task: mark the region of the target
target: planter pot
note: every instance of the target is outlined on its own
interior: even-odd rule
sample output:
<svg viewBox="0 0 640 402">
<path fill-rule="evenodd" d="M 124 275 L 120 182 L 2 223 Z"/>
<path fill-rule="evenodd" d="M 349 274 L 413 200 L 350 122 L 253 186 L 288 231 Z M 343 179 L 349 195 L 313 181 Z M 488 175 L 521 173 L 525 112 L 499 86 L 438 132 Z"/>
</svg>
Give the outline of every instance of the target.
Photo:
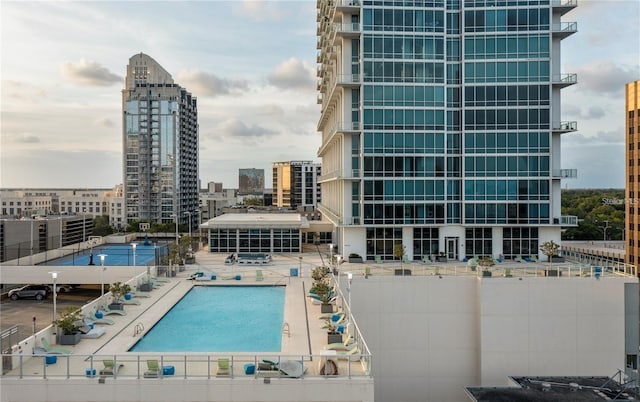
<svg viewBox="0 0 640 402">
<path fill-rule="evenodd" d="M 565 262 L 565 258 L 563 257 L 552 257 L 551 260 L 551 262 L 560 263 Z"/>
<path fill-rule="evenodd" d="M 447 262 L 448 260 L 446 256 L 437 256 L 436 258 L 438 262 Z"/>
<path fill-rule="evenodd" d="M 152 284 L 148 283 L 144 283 L 140 285 L 139 285 L 138 289 L 139 291 L 143 291 L 147 292 L 152 291 Z"/>
<path fill-rule="evenodd" d="M 363 258 L 361 257 L 348 257 L 349 264 L 350 263 L 363 263 Z"/>
<path fill-rule="evenodd" d="M 114 310 L 124 310 L 124 305 L 120 303 L 112 303 L 108 305 L 109 309 Z"/>
<path fill-rule="evenodd" d="M 332 313 L 333 311 L 333 306 L 332 304 L 324 303 L 322 304 L 321 305 L 321 313 Z"/>
<path fill-rule="evenodd" d="M 124 295 L 125 300 L 131 300 L 132 298 L 132 294 L 130 293 L 128 293 Z"/>
<path fill-rule="evenodd" d="M 327 340 L 328 344 L 335 343 L 341 343 L 343 342 L 342 335 L 340 332 L 335 331 L 333 332 L 328 332 L 327 336 Z"/>
<path fill-rule="evenodd" d="M 395 269 L 394 271 L 394 275 L 399 276 L 411 276 L 412 272 L 410 269 Z"/>
<path fill-rule="evenodd" d="M 482 277 L 492 277 L 492 273 L 493 272 L 484 270 L 483 272 L 482 270 Z"/>
<path fill-rule="evenodd" d="M 60 344 L 63 345 L 75 345 L 79 343 L 81 339 L 81 334 L 79 331 L 78 333 L 70 334 L 64 334 L 60 335 Z"/>
<path fill-rule="evenodd" d="M 562 273 L 560 270 L 556 269 L 546 269 L 545 272 L 545 276 L 550 277 L 558 277 L 562 275 Z"/>
</svg>

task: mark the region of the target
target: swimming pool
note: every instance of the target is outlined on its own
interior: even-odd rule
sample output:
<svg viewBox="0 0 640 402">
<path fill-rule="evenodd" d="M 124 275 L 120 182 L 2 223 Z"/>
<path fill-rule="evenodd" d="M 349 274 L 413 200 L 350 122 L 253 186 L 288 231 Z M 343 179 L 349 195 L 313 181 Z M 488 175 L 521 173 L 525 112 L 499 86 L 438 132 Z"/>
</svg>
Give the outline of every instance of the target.
<svg viewBox="0 0 640 402">
<path fill-rule="evenodd" d="M 281 348 L 281 330 L 284 319 L 284 302 L 285 288 L 281 286 L 195 286 L 139 341 L 128 351 L 137 352 L 279 352 Z"/>
<path fill-rule="evenodd" d="M 108 244 L 93 248 L 93 265 L 101 265 L 99 254 L 106 254 L 105 261 L 105 266 L 133 266 L 133 250 L 131 245 L 125 244 Z M 150 245 L 138 244 L 136 248 L 136 266 L 143 266 L 148 264 L 153 265 L 163 256 L 167 254 L 167 245 Z M 48 261 L 45 265 L 68 266 L 82 266 L 89 265 L 91 250 L 87 249 L 67 256 L 62 258 Z"/>
</svg>

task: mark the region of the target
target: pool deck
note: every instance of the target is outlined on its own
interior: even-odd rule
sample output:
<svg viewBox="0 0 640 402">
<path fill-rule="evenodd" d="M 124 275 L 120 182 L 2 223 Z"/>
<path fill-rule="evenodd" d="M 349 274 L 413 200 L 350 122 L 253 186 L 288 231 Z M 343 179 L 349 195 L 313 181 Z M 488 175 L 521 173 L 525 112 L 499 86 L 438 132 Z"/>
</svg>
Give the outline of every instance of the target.
<svg viewBox="0 0 640 402">
<path fill-rule="evenodd" d="M 164 365 L 174 365 L 176 377 L 215 377 L 218 358 L 227 357 L 232 359 L 232 376 L 246 377 L 244 365 L 265 360 L 303 360 L 306 371 L 305 375 L 319 376 L 321 366 L 320 357 L 327 343 L 327 331 L 321 328 L 323 321 L 319 319 L 320 306 L 306 296 L 313 280 L 308 276 L 314 266 L 321 265 L 320 256 L 305 253 L 302 263 L 297 256 L 276 255 L 270 264 L 260 265 L 224 265 L 225 254 L 210 254 L 206 252 L 198 252 L 196 258 L 197 264 L 187 265 L 185 270 L 177 273 L 176 277 L 157 278 L 157 287 L 149 292 L 137 292 L 134 298 L 139 304 L 125 305 L 125 316 L 111 314 L 106 317 L 114 321 L 114 325 L 98 325 L 106 330 L 100 338 L 84 339 L 75 346 L 55 345 L 72 351 L 69 358 L 59 354 L 56 364 L 46 365 L 43 357 L 28 360 L 22 367 L 21 375 L 28 377 L 37 376 L 55 377 L 62 376 L 84 376 L 86 368 L 102 369 L 102 359 L 114 359 L 125 366 L 117 373 L 117 377 L 144 377 L 147 359 L 157 359 Z M 210 353 L 180 352 L 174 353 L 126 352 L 194 286 L 217 286 L 275 285 L 286 286 L 281 351 L 277 353 Z M 335 359 L 340 375 L 366 375 L 363 367 L 354 356 L 350 359 L 343 358 Z M 200 271 L 216 274 L 216 280 L 188 280 L 188 275 Z M 256 269 L 262 270 L 264 280 L 256 281 Z M 290 268 L 298 268 L 298 276 L 291 277 Z M 6 374 L 10 376 L 21 374 L 17 368 Z M 235 280 L 235 275 L 240 275 L 241 280 Z M 36 345 L 42 345 L 39 338 Z"/>
</svg>

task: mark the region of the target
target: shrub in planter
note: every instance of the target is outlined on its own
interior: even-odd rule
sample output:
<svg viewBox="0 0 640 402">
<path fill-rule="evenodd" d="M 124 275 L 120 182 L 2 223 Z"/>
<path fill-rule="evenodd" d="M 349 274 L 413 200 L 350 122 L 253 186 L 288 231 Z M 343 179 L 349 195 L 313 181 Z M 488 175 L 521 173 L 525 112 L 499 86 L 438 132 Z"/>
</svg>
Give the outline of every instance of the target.
<svg viewBox="0 0 640 402">
<path fill-rule="evenodd" d="M 111 284 L 109 289 L 113 297 L 113 302 L 108 306 L 113 309 L 122 309 L 122 305 L 121 300 L 127 293 L 131 292 L 131 288 L 129 284 L 118 282 L 114 282 L 116 283 Z"/>
<path fill-rule="evenodd" d="M 60 317 L 52 323 L 59 328 L 61 332 L 60 339 L 60 344 L 65 345 L 76 345 L 81 339 L 80 325 L 82 324 L 82 317 L 81 310 L 76 307 L 68 306 L 64 311 L 60 313 Z"/>
<path fill-rule="evenodd" d="M 359 254 L 355 253 L 351 253 L 350 255 L 349 253 L 348 259 L 350 263 L 362 263 L 363 261 L 363 259 Z"/>
</svg>

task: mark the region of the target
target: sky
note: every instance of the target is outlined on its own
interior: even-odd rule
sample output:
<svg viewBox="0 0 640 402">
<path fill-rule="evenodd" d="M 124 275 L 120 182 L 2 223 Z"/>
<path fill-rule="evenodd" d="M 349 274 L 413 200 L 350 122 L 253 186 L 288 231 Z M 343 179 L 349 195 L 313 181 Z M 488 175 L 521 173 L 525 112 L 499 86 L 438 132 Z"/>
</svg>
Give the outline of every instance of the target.
<svg viewBox="0 0 640 402">
<path fill-rule="evenodd" d="M 238 168 L 265 169 L 265 186 L 271 187 L 271 162 L 295 160 L 321 161 L 316 157 L 322 136 L 315 130 L 321 107 L 316 104 L 316 1 L 125 1 L 37 2 L 0 0 L 0 188 L 110 188 L 122 182 L 122 94 L 128 58 L 142 51 L 156 60 L 177 82 L 197 97 L 200 144 L 200 178 L 204 187 L 209 181 L 222 182 L 225 188 L 238 188 Z M 624 84 L 640 79 L 640 0 L 579 0 L 578 7 L 564 16 L 563 21 L 578 23 L 578 32 L 562 41 L 562 72 L 578 74 L 578 84 L 562 90 L 562 120 L 578 120 L 578 132 L 562 135 L 562 168 L 578 168 L 578 178 L 563 181 L 563 188 L 624 188 Z"/>
</svg>

